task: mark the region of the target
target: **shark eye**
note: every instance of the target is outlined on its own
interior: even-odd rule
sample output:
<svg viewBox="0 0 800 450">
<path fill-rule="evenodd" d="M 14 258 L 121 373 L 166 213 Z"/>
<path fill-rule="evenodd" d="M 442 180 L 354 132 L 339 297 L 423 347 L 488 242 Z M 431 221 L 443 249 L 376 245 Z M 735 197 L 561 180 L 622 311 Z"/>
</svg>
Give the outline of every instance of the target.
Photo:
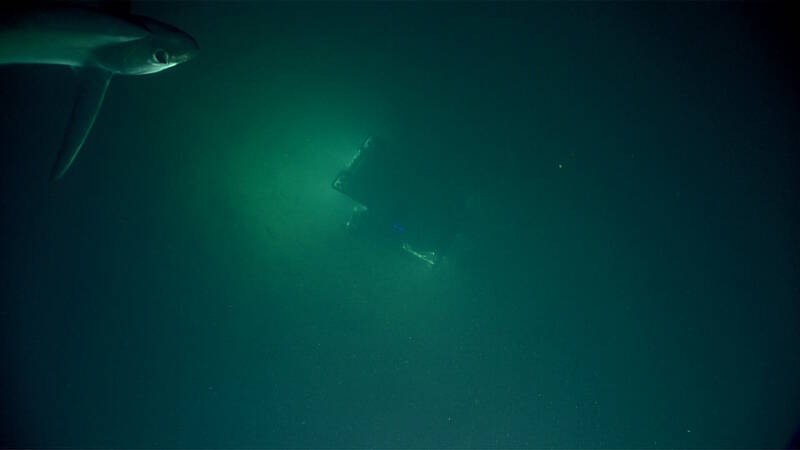
<svg viewBox="0 0 800 450">
<path fill-rule="evenodd" d="M 154 61 L 160 64 L 167 64 L 168 62 L 168 54 L 165 50 L 161 49 L 157 49 L 153 54 L 153 57 Z"/>
</svg>

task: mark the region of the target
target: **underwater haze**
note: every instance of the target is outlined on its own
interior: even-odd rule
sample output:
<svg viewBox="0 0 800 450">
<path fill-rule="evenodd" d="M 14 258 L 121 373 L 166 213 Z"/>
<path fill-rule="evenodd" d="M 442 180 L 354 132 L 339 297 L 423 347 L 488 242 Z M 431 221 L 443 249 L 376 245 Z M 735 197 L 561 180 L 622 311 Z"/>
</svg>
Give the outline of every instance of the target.
<svg viewBox="0 0 800 450">
<path fill-rule="evenodd" d="M 778 3 L 555 3 L 407 2 L 353 3 L 135 2 L 132 11 L 176 26 L 197 40 L 198 57 L 159 74 L 113 78 L 92 131 L 68 173 L 58 182 L 47 181 L 79 86 L 77 74 L 64 66 L 0 65 L 1 221 L 0 318 L 0 447 L 235 448 L 767 448 L 790 446 L 800 421 L 800 201 L 800 105 L 793 8 Z M 462 226 L 445 259 L 434 267 L 396 246 L 355 234 L 344 226 L 357 203 L 330 186 L 371 134 L 422 160 L 418 173 L 399 182 L 402 186 L 447 185 L 447 201 L 464 206 Z"/>
</svg>

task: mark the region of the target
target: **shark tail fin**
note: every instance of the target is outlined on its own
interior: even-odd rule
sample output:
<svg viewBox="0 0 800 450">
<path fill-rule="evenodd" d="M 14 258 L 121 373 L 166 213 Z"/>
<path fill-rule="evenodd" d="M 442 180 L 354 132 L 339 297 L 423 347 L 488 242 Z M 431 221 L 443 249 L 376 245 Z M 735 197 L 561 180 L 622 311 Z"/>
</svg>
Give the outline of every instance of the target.
<svg viewBox="0 0 800 450">
<path fill-rule="evenodd" d="M 49 177 L 52 182 L 59 179 L 67 172 L 83 145 L 93 125 L 101 106 L 112 75 L 110 72 L 97 69 L 81 69 L 81 80 L 75 98 L 72 110 L 55 163 Z"/>
</svg>

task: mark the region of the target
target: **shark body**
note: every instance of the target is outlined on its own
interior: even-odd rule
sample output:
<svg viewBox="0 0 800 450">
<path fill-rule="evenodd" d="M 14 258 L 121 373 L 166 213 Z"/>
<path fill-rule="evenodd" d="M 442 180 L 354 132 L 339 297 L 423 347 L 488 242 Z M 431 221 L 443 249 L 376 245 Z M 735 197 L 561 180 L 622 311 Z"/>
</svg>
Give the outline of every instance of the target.
<svg viewBox="0 0 800 450">
<path fill-rule="evenodd" d="M 129 14 L 113 14 L 103 11 L 72 6 L 58 5 L 51 7 L 39 8 L 10 15 L 0 20 L 0 64 L 45 64 L 71 66 L 78 69 L 81 78 L 71 114 L 56 161 L 50 175 L 51 180 L 59 179 L 66 173 L 83 145 L 95 121 L 111 79 L 115 75 L 143 75 L 156 73 L 187 61 L 196 56 L 199 50 L 197 43 L 191 36 L 175 27 L 148 17 Z"/>
</svg>

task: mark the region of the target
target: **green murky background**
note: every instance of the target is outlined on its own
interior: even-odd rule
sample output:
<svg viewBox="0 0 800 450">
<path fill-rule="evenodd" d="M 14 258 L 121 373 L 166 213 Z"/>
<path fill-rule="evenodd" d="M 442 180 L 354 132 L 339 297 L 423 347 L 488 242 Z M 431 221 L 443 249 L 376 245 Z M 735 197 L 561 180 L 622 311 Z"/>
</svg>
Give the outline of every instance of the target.
<svg viewBox="0 0 800 450">
<path fill-rule="evenodd" d="M 279 447 L 283 448 L 786 447 L 800 420 L 798 180 L 798 102 L 796 48 L 789 45 L 792 12 L 774 5 L 574 3 L 140 3 L 133 10 L 173 24 L 192 34 L 202 47 L 199 59 L 154 76 L 114 78 L 88 143 L 65 179 L 53 185 L 45 182 L 71 106 L 76 77 L 63 67 L 0 67 L 2 149 L 2 266 L 0 444 L 4 447 Z M 351 235 L 342 227 L 354 203 L 329 186 L 369 133 L 423 148 L 461 192 L 470 218 L 447 263 L 433 270 L 406 254 Z"/>
</svg>

